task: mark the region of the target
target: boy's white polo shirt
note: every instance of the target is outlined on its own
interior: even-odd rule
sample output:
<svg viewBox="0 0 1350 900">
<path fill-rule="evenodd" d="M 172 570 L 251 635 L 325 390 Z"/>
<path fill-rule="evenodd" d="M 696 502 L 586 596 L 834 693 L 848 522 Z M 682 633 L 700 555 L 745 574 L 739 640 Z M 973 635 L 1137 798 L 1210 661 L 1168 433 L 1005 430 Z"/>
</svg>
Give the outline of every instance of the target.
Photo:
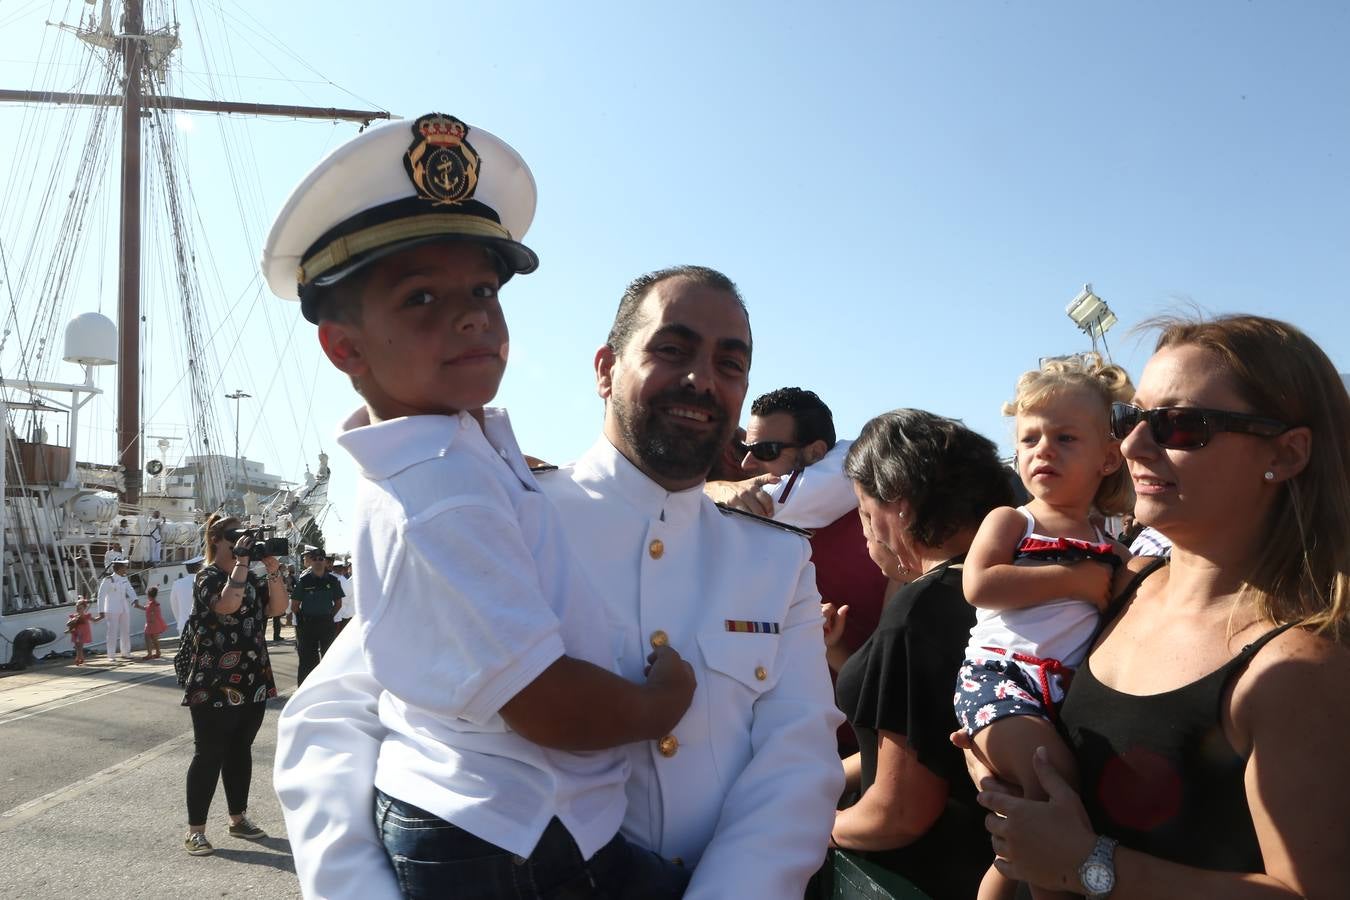
<svg viewBox="0 0 1350 900">
<path fill-rule="evenodd" d="M 364 407 L 348 419 L 338 440 L 359 465 L 354 566 L 361 576 L 354 584 L 355 623 L 371 673 L 382 686 L 378 715 L 389 732 L 381 747 L 375 782 L 379 790 L 426 810 L 520 856 L 529 856 L 552 817 L 560 818 L 587 859 L 616 834 L 625 813 L 626 756 L 616 750 L 575 754 L 538 747 L 508 729 L 497 711 L 564 653 L 615 671 L 619 635 L 593 588 L 573 559 L 556 512 L 538 488 L 520 452 L 504 410 L 486 409 L 483 429 L 470 414 L 412 416 L 371 425 Z"/>
</svg>

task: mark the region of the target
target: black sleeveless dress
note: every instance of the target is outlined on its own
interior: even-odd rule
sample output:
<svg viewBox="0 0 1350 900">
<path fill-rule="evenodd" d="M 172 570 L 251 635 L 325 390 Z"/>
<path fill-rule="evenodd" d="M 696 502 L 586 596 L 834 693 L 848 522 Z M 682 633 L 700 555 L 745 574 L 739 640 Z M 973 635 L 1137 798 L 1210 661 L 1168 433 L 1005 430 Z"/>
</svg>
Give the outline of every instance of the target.
<svg viewBox="0 0 1350 900">
<path fill-rule="evenodd" d="M 1078 670 L 1061 711 L 1061 726 L 1079 765 L 1083 800 L 1095 830 L 1119 840 L 1122 845 L 1160 858 L 1203 869 L 1256 873 L 1266 871 L 1247 801 L 1243 779 L 1247 760 L 1232 749 L 1221 728 L 1221 704 L 1225 689 L 1268 641 L 1292 626 L 1284 625 L 1267 632 L 1214 672 L 1175 690 L 1145 697 L 1122 693 L 1101 684 L 1091 672 L 1090 658 Z"/>
</svg>

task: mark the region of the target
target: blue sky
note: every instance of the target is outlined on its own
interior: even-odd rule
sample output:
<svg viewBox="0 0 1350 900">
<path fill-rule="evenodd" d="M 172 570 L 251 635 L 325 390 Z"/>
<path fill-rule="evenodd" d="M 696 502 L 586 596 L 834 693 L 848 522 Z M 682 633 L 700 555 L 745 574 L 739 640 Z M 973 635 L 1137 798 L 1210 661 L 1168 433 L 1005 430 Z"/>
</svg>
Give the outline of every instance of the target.
<svg viewBox="0 0 1350 900">
<path fill-rule="evenodd" d="M 385 108 L 409 118 L 438 109 L 499 134 L 524 154 L 540 186 L 539 212 L 526 240 L 543 260 L 538 273 L 512 281 L 503 295 L 514 346 L 502 395 L 526 451 L 558 462 L 577 456 L 598 434 L 602 412 L 589 367 L 626 281 L 645 271 L 687 261 L 721 268 L 741 285 L 757 341 L 750 396 L 790 383 L 814 389 L 833 407 L 841 435 L 851 435 L 875 412 L 912 405 L 959 417 L 1009 448 L 1009 424 L 998 414 L 1018 375 L 1042 356 L 1087 348 L 1063 308 L 1088 280 L 1122 320 L 1108 338 L 1113 355 L 1137 377 L 1150 345 L 1128 327 L 1160 311 L 1196 308 L 1278 315 L 1308 330 L 1344 372 L 1350 369 L 1346 304 L 1350 270 L 1350 6 L 1336 2 L 916 3 L 687 2 L 680 4 L 498 2 L 468 5 L 386 0 L 372 20 L 367 3 L 194 2 L 177 7 L 185 44 L 172 89 L 190 96 Z M 193 181 L 223 394 L 239 386 L 260 398 L 242 407 L 244 454 L 295 477 L 321 445 L 333 454 L 335 512 L 326 525 L 334 548 L 344 548 L 353 472 L 330 434 L 357 401 L 345 381 L 320 360 L 311 327 L 263 288 L 255 269 L 262 236 L 293 183 L 355 126 L 193 116 L 179 127 Z M 69 85 L 79 45 L 41 23 L 74 17 L 84 4 L 0 1 L 0 86 Z M 151 422 L 162 431 L 183 420 L 176 335 L 151 313 Z M 78 309 L 116 310 L 111 277 L 83 274 Z M 34 112 L 0 109 L 0 163 L 15 156 L 9 141 Z M 111 404 L 90 416 L 90 446 L 110 448 Z M 117 245 L 107 234 L 89 239 L 86 264 L 95 270 Z M 232 435 L 234 407 L 220 399 L 220 423 Z M 18 232 L 0 227 L 7 253 Z"/>
</svg>

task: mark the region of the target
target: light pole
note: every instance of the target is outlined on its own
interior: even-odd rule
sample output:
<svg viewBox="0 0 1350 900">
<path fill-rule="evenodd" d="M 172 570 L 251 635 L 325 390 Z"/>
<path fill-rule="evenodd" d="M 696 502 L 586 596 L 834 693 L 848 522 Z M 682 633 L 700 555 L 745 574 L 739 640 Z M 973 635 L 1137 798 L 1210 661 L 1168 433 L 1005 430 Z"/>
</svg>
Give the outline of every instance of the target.
<svg viewBox="0 0 1350 900">
<path fill-rule="evenodd" d="M 241 389 L 237 389 L 233 393 L 225 395 L 227 399 L 235 400 L 236 409 L 235 436 L 236 479 L 234 487 L 235 495 L 242 496 L 241 484 L 242 480 L 242 466 L 240 458 L 239 433 L 240 419 L 240 400 L 252 397 Z"/>
</svg>

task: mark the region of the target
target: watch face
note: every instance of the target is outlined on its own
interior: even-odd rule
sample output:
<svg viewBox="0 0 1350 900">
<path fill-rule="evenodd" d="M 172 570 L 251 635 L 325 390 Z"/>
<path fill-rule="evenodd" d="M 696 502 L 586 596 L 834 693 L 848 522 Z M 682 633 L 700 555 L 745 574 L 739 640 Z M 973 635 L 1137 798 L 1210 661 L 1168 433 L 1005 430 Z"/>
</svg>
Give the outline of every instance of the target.
<svg viewBox="0 0 1350 900">
<path fill-rule="evenodd" d="M 1114 877 L 1110 866 L 1102 863 L 1093 862 L 1086 865 L 1082 871 L 1082 879 L 1083 885 L 1091 894 L 1101 894 L 1109 892 L 1114 887 Z"/>
</svg>

